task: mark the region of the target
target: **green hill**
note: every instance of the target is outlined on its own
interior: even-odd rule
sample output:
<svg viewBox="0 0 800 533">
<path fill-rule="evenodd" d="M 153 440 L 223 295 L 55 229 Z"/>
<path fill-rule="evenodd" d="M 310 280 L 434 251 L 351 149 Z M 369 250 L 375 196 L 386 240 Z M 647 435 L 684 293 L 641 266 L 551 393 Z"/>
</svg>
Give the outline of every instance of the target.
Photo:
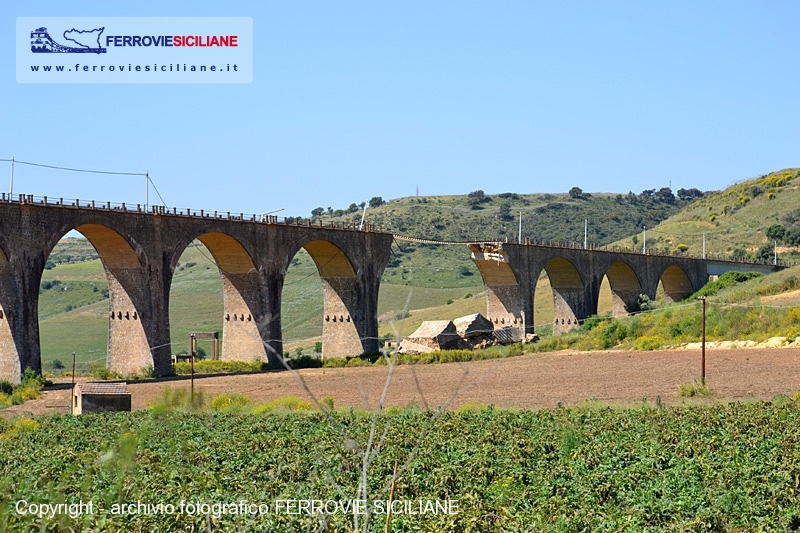
<svg viewBox="0 0 800 533">
<path fill-rule="evenodd" d="M 765 245 L 770 260 L 776 239 L 780 258 L 791 261 L 800 261 L 800 169 L 786 169 L 732 185 L 724 190 L 707 194 L 693 202 L 652 229 L 648 226 L 647 235 L 648 247 L 668 251 L 676 251 L 685 245 L 686 253 L 702 255 L 704 233 L 707 254 L 755 258 L 759 257 L 759 249 Z M 615 245 L 641 247 L 641 232 L 635 236 L 617 241 Z M 768 229 L 772 226 L 780 226 L 783 230 L 782 237 L 777 239 Z"/>
<path fill-rule="evenodd" d="M 709 254 L 756 254 L 775 231 L 782 236 L 778 251 L 785 260 L 798 257 L 796 246 L 790 246 L 796 230 L 800 235 L 800 170 L 788 169 L 736 184 L 723 191 L 705 194 L 696 189 L 678 191 L 677 197 L 668 188 L 623 194 L 588 194 L 576 188 L 565 194 L 485 194 L 480 190 L 465 196 L 403 198 L 386 202 L 374 197 L 365 220 L 391 232 L 439 240 L 516 239 L 521 211 L 524 237 L 558 241 L 582 241 L 584 220 L 589 219 L 589 242 L 640 248 L 641 227 L 647 225 L 648 247 L 672 251 L 680 249 L 699 255 L 704 233 Z M 406 336 L 424 320 L 456 317 L 485 310 L 482 281 L 464 245 L 441 246 L 397 241 L 393 249 L 394 255 L 383 278 L 379 300 L 380 335 Z M 65 239 L 53 250 L 43 277 L 39 308 L 44 368 L 55 358 L 65 362 L 73 350 L 81 361 L 104 362 L 107 342 L 107 286 L 101 263 L 86 239 Z M 182 255 L 171 289 L 170 319 L 174 354 L 185 350 L 189 332 L 221 330 L 223 313 L 220 277 L 210 253 L 199 242 Z M 283 333 L 287 350 L 313 347 L 314 342 L 321 339 L 323 302 L 322 289 L 314 262 L 301 250 L 288 270 L 283 297 Z M 553 304 L 546 275 L 542 277 L 536 291 L 534 325 L 550 324 Z M 314 220 L 359 223 L 363 212 L 354 204 L 346 210 L 317 210 Z M 611 295 L 606 281 L 601 289 L 600 314 L 611 309 Z"/>
</svg>

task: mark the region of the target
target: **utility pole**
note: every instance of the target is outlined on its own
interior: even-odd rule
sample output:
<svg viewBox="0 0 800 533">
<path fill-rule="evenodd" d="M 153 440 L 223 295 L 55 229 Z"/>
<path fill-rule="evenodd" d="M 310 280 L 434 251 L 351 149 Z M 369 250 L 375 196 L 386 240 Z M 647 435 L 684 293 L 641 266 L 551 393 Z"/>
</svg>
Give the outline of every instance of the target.
<svg viewBox="0 0 800 533">
<path fill-rule="evenodd" d="M 363 210 L 361 222 L 359 226 L 359 231 L 362 231 L 364 223 L 366 211 L 368 206 L 368 203 L 365 201 Z"/>
<path fill-rule="evenodd" d="M 519 215 L 519 226 L 518 239 L 518 243 L 521 244 L 522 230 L 522 213 L 520 210 Z"/>
<path fill-rule="evenodd" d="M 190 349 L 191 373 L 191 403 L 192 409 L 194 406 L 194 362 L 196 354 L 196 348 L 197 344 L 196 337 L 193 332 L 190 336 Z"/>
<path fill-rule="evenodd" d="M 584 249 L 585 251 L 588 247 L 588 219 L 585 219 L 585 223 L 584 240 Z"/>
<path fill-rule="evenodd" d="M 149 171 L 146 171 L 145 178 L 146 176 L 146 194 L 145 209 L 145 213 L 148 209 L 149 199 Z"/>
<path fill-rule="evenodd" d="M 11 164 L 10 184 L 9 197 L 9 201 L 11 201 L 13 193 L 14 170 L 14 158 L 12 155 Z"/>
<path fill-rule="evenodd" d="M 705 386 L 705 376 L 706 344 L 706 296 L 700 296 L 699 298 L 702 302 L 702 327 L 701 360 L 701 385 Z"/>
<path fill-rule="evenodd" d="M 646 226 L 644 226 L 643 229 L 643 243 L 642 254 L 646 254 Z"/>
</svg>

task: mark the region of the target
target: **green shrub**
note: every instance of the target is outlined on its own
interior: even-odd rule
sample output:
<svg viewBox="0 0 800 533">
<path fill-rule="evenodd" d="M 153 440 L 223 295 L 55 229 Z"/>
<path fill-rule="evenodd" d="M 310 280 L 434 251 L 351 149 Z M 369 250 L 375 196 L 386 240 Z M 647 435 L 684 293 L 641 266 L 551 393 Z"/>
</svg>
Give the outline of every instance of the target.
<svg viewBox="0 0 800 533">
<path fill-rule="evenodd" d="M 336 357 L 332 358 L 327 358 L 323 360 L 323 368 L 341 368 L 347 366 L 348 360 L 345 358 Z"/>
<path fill-rule="evenodd" d="M 164 414 L 168 412 L 179 411 L 192 411 L 201 409 L 205 404 L 205 393 L 201 390 L 195 391 L 193 396 L 190 390 L 186 388 L 173 389 L 168 387 L 164 389 L 160 400 L 151 403 L 147 406 L 147 410 L 157 414 Z"/>
<path fill-rule="evenodd" d="M 325 410 L 332 411 L 334 410 L 334 399 L 332 396 L 326 395 L 320 399 L 320 404 Z"/>
<path fill-rule="evenodd" d="M 228 412 L 241 410 L 241 408 L 250 403 L 250 399 L 246 395 L 236 392 L 230 392 L 215 396 L 212 400 L 210 406 L 213 411 L 223 411 Z"/>
<path fill-rule="evenodd" d="M 708 283 L 702 287 L 696 292 L 688 298 L 689 300 L 704 296 L 711 296 L 716 295 L 722 289 L 727 288 L 754 278 L 763 276 L 758 272 L 744 272 L 730 271 L 723 274 L 716 280 Z"/>
<path fill-rule="evenodd" d="M 488 404 L 471 401 L 467 401 L 460 405 L 456 410 L 456 412 L 470 412 L 477 413 L 488 410 Z"/>
<path fill-rule="evenodd" d="M 269 364 L 261 361 L 232 361 L 210 360 L 204 360 L 194 362 L 195 374 L 231 373 L 242 372 L 257 372 L 269 370 Z M 174 374 L 180 375 L 191 375 L 191 363 L 187 362 L 181 362 L 172 364 Z"/>
<path fill-rule="evenodd" d="M 4 380 L 0 380 L 0 394 L 12 395 L 13 391 L 13 386 L 8 381 Z"/>
<path fill-rule="evenodd" d="M 117 372 L 113 372 L 107 368 L 105 364 L 93 363 L 90 368 L 89 373 L 88 371 L 89 376 L 102 380 L 117 380 L 123 377 Z"/>
<path fill-rule="evenodd" d="M 617 320 L 613 320 L 597 331 L 599 331 L 600 349 L 607 349 L 617 345 L 627 337 L 627 330 L 621 322 Z"/>
<path fill-rule="evenodd" d="M 657 349 L 661 347 L 665 344 L 663 339 L 658 337 L 650 336 L 644 336 L 637 338 L 634 342 L 635 349 L 642 351 L 651 351 Z"/>
<path fill-rule="evenodd" d="M 285 360 L 288 366 L 293 369 L 312 368 L 318 368 L 324 366 L 320 356 L 316 354 L 312 355 L 308 354 L 296 355 L 286 359 Z"/>
<path fill-rule="evenodd" d="M 276 412 L 304 411 L 313 409 L 312 403 L 295 396 L 283 396 L 267 402 L 257 404 L 250 409 L 250 413 L 255 414 L 260 414 Z M 332 410 L 332 398 L 330 404 Z"/>
<path fill-rule="evenodd" d="M 679 397 L 708 397 L 712 395 L 712 391 L 708 388 L 706 384 L 702 384 L 695 380 L 694 382 L 681 384 L 679 387 Z"/>
<path fill-rule="evenodd" d="M 596 315 L 592 315 L 583 321 L 583 322 L 580 326 L 580 330 L 585 331 L 590 331 L 596 327 L 612 319 L 609 315 L 600 316 Z"/>
</svg>

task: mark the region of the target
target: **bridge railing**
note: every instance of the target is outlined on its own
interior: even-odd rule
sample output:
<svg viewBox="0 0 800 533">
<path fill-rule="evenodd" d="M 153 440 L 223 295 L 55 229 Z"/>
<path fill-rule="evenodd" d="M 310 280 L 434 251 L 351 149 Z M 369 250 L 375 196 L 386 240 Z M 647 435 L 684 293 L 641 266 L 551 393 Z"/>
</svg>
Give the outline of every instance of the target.
<svg viewBox="0 0 800 533">
<path fill-rule="evenodd" d="M 137 213 L 145 213 L 163 216 L 175 216 L 236 221 L 264 224 L 277 224 L 349 231 L 382 232 L 382 226 L 367 223 L 361 224 L 354 223 L 350 224 L 331 222 L 325 223 L 320 219 L 314 220 L 310 218 L 296 217 L 279 217 L 272 215 L 249 214 L 226 211 L 170 207 L 162 205 L 149 205 L 108 202 L 100 202 L 92 200 L 68 199 L 61 197 L 38 196 L 25 194 L 19 194 L 12 196 L 3 192 L 0 196 L 0 202 L 7 203 L 46 205 L 55 207 L 88 209 L 108 211 L 123 211 Z"/>
<path fill-rule="evenodd" d="M 783 268 L 795 266 L 795 262 L 784 261 L 779 259 L 776 264 L 773 259 L 768 261 L 760 260 L 753 260 L 745 258 L 736 258 L 727 255 L 706 253 L 705 257 L 700 254 L 694 254 L 666 249 L 648 248 L 643 252 L 640 248 L 635 249 L 624 247 L 587 243 L 584 247 L 584 243 L 561 241 L 556 241 L 532 238 L 523 238 L 520 243 L 515 239 L 510 242 L 507 238 L 504 242 L 516 244 L 531 245 L 544 247 L 568 249 L 585 249 L 591 251 L 603 251 L 607 252 L 668 257 L 677 257 L 734 263 L 755 265 L 776 266 Z"/>
</svg>

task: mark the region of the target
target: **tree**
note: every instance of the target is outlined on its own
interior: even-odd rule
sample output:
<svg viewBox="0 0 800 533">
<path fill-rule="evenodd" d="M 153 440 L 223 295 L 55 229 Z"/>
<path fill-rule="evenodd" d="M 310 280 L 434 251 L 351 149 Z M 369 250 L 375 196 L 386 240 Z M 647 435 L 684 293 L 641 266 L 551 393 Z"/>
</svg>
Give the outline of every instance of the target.
<svg viewBox="0 0 800 533">
<path fill-rule="evenodd" d="M 574 199 L 582 199 L 584 196 L 582 189 L 578 187 L 572 187 L 569 191 L 569 196 Z"/>
<path fill-rule="evenodd" d="M 506 221 L 515 219 L 511 213 L 511 208 L 509 202 L 504 202 L 500 204 L 498 211 L 498 215 L 501 220 Z"/>
<path fill-rule="evenodd" d="M 321 207 L 317 207 L 311 211 L 311 215 L 314 216 L 320 216 L 324 213 L 324 209 Z"/>
<path fill-rule="evenodd" d="M 765 262 L 769 262 L 773 260 L 774 256 L 774 248 L 772 243 L 766 243 L 760 247 L 756 255 L 757 259 Z"/>
<path fill-rule="evenodd" d="M 487 200 L 483 190 L 477 190 L 468 194 L 468 200 L 473 210 L 478 209 L 482 209 L 480 204 Z"/>
<path fill-rule="evenodd" d="M 732 256 L 734 260 L 740 260 L 745 259 L 748 255 L 746 250 L 742 248 L 736 248 L 735 247 L 732 253 Z"/>
<path fill-rule="evenodd" d="M 800 227 L 796 227 L 791 229 L 787 230 L 783 238 L 785 243 L 791 246 L 800 246 Z"/>
<path fill-rule="evenodd" d="M 377 196 L 372 198 L 369 201 L 369 207 L 371 208 L 375 208 L 385 204 L 381 196 Z"/>
<path fill-rule="evenodd" d="M 659 201 L 670 204 L 674 204 L 675 200 L 675 196 L 673 195 L 672 190 L 668 187 L 664 187 L 654 194 L 656 198 Z"/>
<path fill-rule="evenodd" d="M 704 196 L 703 192 L 696 188 L 688 189 L 682 188 L 677 191 L 678 197 L 682 200 L 688 202 Z"/>
<path fill-rule="evenodd" d="M 359 210 L 359 206 L 357 204 L 353 203 L 351 203 L 347 210 L 349 212 L 356 212 Z"/>
<path fill-rule="evenodd" d="M 773 224 L 767 228 L 765 233 L 767 237 L 772 240 L 783 241 L 787 232 L 786 228 L 780 224 Z"/>
<path fill-rule="evenodd" d="M 483 190 L 477 190 L 468 194 L 468 198 L 476 202 L 481 202 L 485 199 L 485 194 Z"/>
</svg>

